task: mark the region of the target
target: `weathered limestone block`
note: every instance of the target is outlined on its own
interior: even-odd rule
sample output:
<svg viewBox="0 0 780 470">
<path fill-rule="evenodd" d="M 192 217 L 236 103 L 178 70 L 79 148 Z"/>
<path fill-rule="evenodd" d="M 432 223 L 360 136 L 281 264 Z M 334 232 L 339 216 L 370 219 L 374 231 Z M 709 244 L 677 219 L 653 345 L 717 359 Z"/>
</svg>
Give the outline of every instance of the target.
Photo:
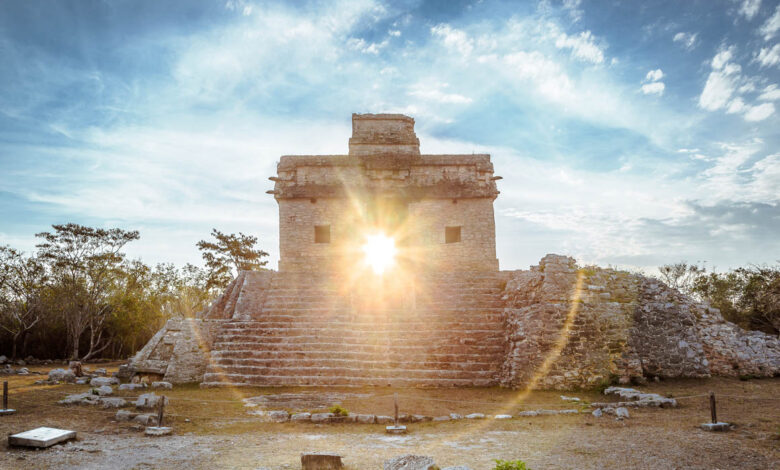
<svg viewBox="0 0 780 470">
<path fill-rule="evenodd" d="M 383 463 L 383 469 L 386 470 L 440 470 L 439 469 L 432 457 L 407 454 L 402 456 L 396 457 L 388 460 Z"/>
<path fill-rule="evenodd" d="M 331 453 L 305 453 L 301 455 L 301 466 L 302 470 L 338 470 L 343 468 L 342 459 L 340 455 Z"/>
</svg>

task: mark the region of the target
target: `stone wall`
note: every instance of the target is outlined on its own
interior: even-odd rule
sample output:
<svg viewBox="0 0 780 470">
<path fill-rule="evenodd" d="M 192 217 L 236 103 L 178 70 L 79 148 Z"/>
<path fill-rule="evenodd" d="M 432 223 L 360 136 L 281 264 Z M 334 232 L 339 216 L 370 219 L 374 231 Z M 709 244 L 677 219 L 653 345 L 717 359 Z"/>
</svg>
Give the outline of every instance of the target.
<svg viewBox="0 0 780 470">
<path fill-rule="evenodd" d="M 722 319 L 718 311 L 693 300 L 655 279 L 621 271 L 592 267 L 578 268 L 572 258 L 548 254 L 531 271 L 515 271 L 507 284 L 504 295 L 507 356 L 501 371 L 501 381 L 504 386 L 563 389 L 596 386 L 616 380 L 625 383 L 644 380 L 649 377 L 706 377 L 712 374 L 732 376 L 744 375 L 769 376 L 780 374 L 780 343 L 777 337 L 758 332 L 747 332 Z"/>
<path fill-rule="evenodd" d="M 423 254 L 419 258 L 426 266 L 436 270 L 451 271 L 465 271 L 498 270 L 498 261 L 496 257 L 495 236 L 495 224 L 492 200 L 481 198 L 475 199 L 440 199 L 426 200 L 410 204 L 408 227 L 413 236 L 410 241 L 414 251 Z M 449 227 L 460 227 L 461 242 L 456 243 L 445 243 L 445 228 Z"/>
</svg>

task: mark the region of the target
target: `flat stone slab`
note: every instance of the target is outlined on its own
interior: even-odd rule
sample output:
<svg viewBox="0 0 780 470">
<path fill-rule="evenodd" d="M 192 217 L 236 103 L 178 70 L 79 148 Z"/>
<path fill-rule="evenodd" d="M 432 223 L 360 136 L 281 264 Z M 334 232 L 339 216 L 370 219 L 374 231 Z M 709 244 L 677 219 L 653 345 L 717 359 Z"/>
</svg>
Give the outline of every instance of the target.
<svg viewBox="0 0 780 470">
<path fill-rule="evenodd" d="M 331 453 L 303 453 L 301 456 L 301 464 L 302 470 L 338 470 L 343 468 L 342 459 L 340 455 Z"/>
<path fill-rule="evenodd" d="M 243 399 L 246 406 L 251 407 L 257 406 L 263 409 L 270 410 L 287 409 L 297 411 L 304 411 L 312 409 L 324 409 L 334 405 L 340 405 L 344 399 L 366 398 L 371 397 L 371 394 L 348 393 L 324 392 L 302 392 L 298 393 L 287 393 L 264 395 Z"/>
<path fill-rule="evenodd" d="M 144 434 L 148 436 L 158 437 L 159 436 L 164 436 L 172 434 L 172 428 L 168 427 L 147 426 L 145 430 Z"/>
<path fill-rule="evenodd" d="M 19 446 L 41 448 L 46 448 L 61 442 L 75 439 L 77 435 L 76 431 L 65 430 L 61 429 L 45 427 L 38 428 L 9 436 L 8 441 L 9 446 Z"/>
<path fill-rule="evenodd" d="M 731 427 L 730 423 L 720 422 L 715 423 L 702 423 L 700 426 L 702 430 L 713 432 L 718 432 L 729 431 Z"/>
<path fill-rule="evenodd" d="M 396 426 L 386 426 L 386 432 L 392 434 L 404 434 L 408 431 L 407 430 L 406 426 L 400 425 Z"/>
<path fill-rule="evenodd" d="M 14 409 L 0 409 L 0 416 L 6 415 L 10 415 L 15 413 L 17 411 Z"/>
</svg>

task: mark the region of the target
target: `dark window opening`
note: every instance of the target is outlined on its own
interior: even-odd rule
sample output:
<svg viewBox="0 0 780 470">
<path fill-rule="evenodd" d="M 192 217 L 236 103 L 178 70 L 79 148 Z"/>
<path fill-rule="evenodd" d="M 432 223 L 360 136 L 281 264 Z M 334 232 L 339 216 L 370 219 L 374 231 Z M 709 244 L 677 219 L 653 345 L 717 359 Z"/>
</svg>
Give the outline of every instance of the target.
<svg viewBox="0 0 780 470">
<path fill-rule="evenodd" d="M 445 227 L 445 243 L 456 243 L 461 242 L 461 226 L 457 226 L 453 227 Z"/>
<path fill-rule="evenodd" d="M 331 238 L 330 235 L 330 225 L 324 225 L 320 226 L 314 226 L 315 239 L 315 243 L 330 243 Z"/>
</svg>

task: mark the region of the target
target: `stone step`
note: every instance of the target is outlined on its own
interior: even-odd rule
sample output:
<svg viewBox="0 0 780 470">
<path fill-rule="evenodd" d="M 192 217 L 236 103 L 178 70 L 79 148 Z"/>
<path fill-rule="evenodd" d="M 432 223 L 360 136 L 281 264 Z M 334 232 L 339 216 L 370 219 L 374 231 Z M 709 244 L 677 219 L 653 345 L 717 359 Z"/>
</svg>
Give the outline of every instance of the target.
<svg viewBox="0 0 780 470">
<path fill-rule="evenodd" d="M 284 367 L 246 366 L 228 366 L 224 367 L 210 366 L 206 374 L 224 375 L 222 374 L 235 375 L 260 376 L 269 375 L 286 376 L 353 377 L 380 378 L 414 378 L 418 379 L 435 378 L 462 379 L 489 379 L 496 375 L 496 370 L 476 370 L 472 371 L 464 370 L 422 369 L 391 368 L 345 367 L 334 366 L 328 367 L 319 366 L 315 367 L 294 366 Z"/>
<path fill-rule="evenodd" d="M 201 387 L 219 387 L 223 386 L 238 387 L 244 386 L 253 387 L 300 386 L 388 386 L 401 388 L 410 387 L 485 387 L 497 385 L 498 381 L 492 378 L 470 379 L 428 378 L 423 379 L 390 377 L 351 377 L 291 376 L 269 375 L 264 376 L 233 374 L 205 374 Z"/>
<path fill-rule="evenodd" d="M 346 359 L 320 356 L 305 354 L 307 355 L 270 359 L 240 358 L 214 358 L 210 365 L 215 369 L 221 369 L 234 371 L 234 367 L 261 367 L 281 369 L 291 367 L 299 367 L 318 368 L 335 367 L 357 369 L 388 369 L 423 370 L 496 371 L 500 366 L 500 361 L 487 362 L 424 360 L 413 360 L 409 358 L 403 358 L 398 360 L 382 359 L 367 360 L 363 359 Z"/>
<path fill-rule="evenodd" d="M 409 354 L 425 354 L 429 353 L 448 354 L 496 354 L 503 353 L 504 349 L 503 343 L 497 344 L 432 344 L 428 341 L 421 344 L 397 343 L 369 344 L 350 344 L 343 342 L 285 342 L 281 341 L 275 342 L 262 341 L 264 342 L 239 342 L 225 343 L 219 347 L 212 348 L 212 356 L 216 353 L 224 355 L 229 352 L 264 351 L 277 351 L 281 352 L 298 351 L 349 352 L 386 352 L 391 350 L 395 352 Z"/>
<path fill-rule="evenodd" d="M 305 344 L 340 343 L 346 346 L 371 345 L 380 345 L 389 347 L 408 346 L 424 346 L 494 344 L 502 344 L 505 337 L 501 333 L 487 333 L 469 336 L 455 334 L 447 336 L 441 334 L 417 335 L 410 334 L 391 335 L 381 334 L 373 336 L 355 334 L 351 335 L 322 335 L 308 334 L 290 335 L 280 334 L 275 336 L 267 335 L 250 335 L 225 338 L 218 338 L 212 346 L 212 350 L 218 350 L 234 348 L 238 345 L 256 345 L 256 347 L 264 347 L 270 344 Z"/>
<path fill-rule="evenodd" d="M 238 326 L 227 325 L 220 329 L 219 334 L 234 334 L 250 331 L 257 332 L 272 328 L 307 328 L 320 330 L 325 329 L 337 329 L 341 331 L 349 330 L 367 332 L 374 331 L 378 332 L 393 331 L 405 331 L 409 330 L 418 331 L 440 331 L 445 328 L 453 331 L 488 330 L 504 332 L 503 322 L 492 320 L 484 320 L 476 318 L 465 321 L 401 321 L 383 322 L 349 321 L 333 319 L 329 320 L 312 320 L 305 318 L 301 318 L 294 320 L 288 319 L 281 321 L 268 320 L 263 318 L 252 325 Z"/>
<path fill-rule="evenodd" d="M 409 316 L 414 316 L 427 319 L 439 317 L 451 318 L 456 318 L 459 316 L 470 316 L 482 314 L 501 314 L 504 310 L 503 306 L 491 307 L 480 307 L 476 308 L 466 307 L 446 307 L 410 310 L 412 309 L 395 309 L 358 311 L 349 307 L 333 308 L 319 306 L 302 308 L 296 307 L 266 307 L 261 310 L 268 315 L 318 315 L 330 314 L 357 315 L 355 314 L 365 315 L 374 313 L 400 317 Z"/>
<path fill-rule="evenodd" d="M 355 336 L 363 336 L 374 337 L 381 336 L 389 338 L 393 338 L 397 336 L 414 338 L 418 337 L 445 338 L 455 337 L 456 339 L 467 338 L 482 340 L 494 336 L 503 337 L 504 330 L 500 328 L 486 328 L 486 325 L 477 325 L 481 328 L 459 328 L 453 324 L 446 324 L 447 330 L 441 330 L 432 325 L 422 325 L 418 328 L 395 324 L 382 328 L 375 325 L 364 325 L 363 329 L 351 325 L 350 328 L 329 326 L 325 327 L 307 326 L 294 327 L 290 326 L 278 327 L 259 326 L 226 330 L 222 329 L 217 336 L 216 342 L 230 341 L 234 339 L 254 337 L 261 338 L 276 336 L 304 336 L 342 338 L 347 338 Z"/>
<path fill-rule="evenodd" d="M 290 349 L 281 351 L 267 350 L 233 350 L 211 351 L 211 357 L 214 362 L 218 363 L 223 360 L 273 360 L 299 358 L 320 358 L 325 357 L 335 360 L 386 361 L 407 361 L 418 362 L 425 361 L 474 363 L 479 362 L 493 363 L 503 360 L 504 355 L 502 350 L 486 352 L 466 353 L 441 353 L 426 351 L 402 351 L 392 350 L 370 351 L 358 351 L 352 350 L 344 351 L 311 349 L 303 350 Z"/>
</svg>

